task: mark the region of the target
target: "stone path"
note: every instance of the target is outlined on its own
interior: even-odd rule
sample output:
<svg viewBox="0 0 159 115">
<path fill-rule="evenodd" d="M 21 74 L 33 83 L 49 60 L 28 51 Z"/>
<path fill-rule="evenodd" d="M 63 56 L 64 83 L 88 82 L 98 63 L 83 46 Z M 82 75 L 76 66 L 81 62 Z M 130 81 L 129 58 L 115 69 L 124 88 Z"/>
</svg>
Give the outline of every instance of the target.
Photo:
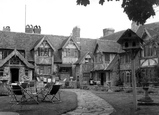
<svg viewBox="0 0 159 115">
<path fill-rule="evenodd" d="M 101 98 L 92 93 L 90 93 L 92 92 L 88 90 L 72 89 L 63 89 L 61 90 L 69 91 L 73 92 L 77 94 L 78 103 L 78 107 L 74 110 L 67 113 L 61 115 L 110 115 L 114 110 L 114 109 L 111 105 Z"/>
</svg>

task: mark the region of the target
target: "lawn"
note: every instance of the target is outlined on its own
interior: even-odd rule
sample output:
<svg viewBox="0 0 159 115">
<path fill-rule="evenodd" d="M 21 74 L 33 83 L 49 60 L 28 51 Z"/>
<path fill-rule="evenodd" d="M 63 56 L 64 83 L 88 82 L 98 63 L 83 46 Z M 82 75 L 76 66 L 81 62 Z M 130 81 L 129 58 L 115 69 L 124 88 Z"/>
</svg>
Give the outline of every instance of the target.
<svg viewBox="0 0 159 115">
<path fill-rule="evenodd" d="M 71 92 L 62 91 L 61 94 L 61 98 L 62 102 L 55 103 L 45 102 L 41 102 L 40 104 L 36 104 L 32 103 L 33 104 L 27 104 L 22 106 L 22 110 L 19 105 L 15 105 L 11 107 L 11 103 L 9 103 L 10 101 L 8 96 L 0 96 L 0 111 L 12 111 L 17 112 L 21 115 L 46 115 L 44 114 L 51 115 L 61 115 L 61 114 L 71 110 L 74 110 L 77 106 L 77 97 L 75 93 Z"/>
<path fill-rule="evenodd" d="M 135 111 L 133 107 L 133 98 L 132 93 L 118 92 L 110 92 L 112 93 L 101 91 L 92 91 L 93 93 L 102 98 L 105 100 L 114 107 L 116 111 L 111 114 L 112 115 L 159 115 L 159 106 L 155 105 L 157 106 L 152 105 L 150 106 L 138 106 L 139 108 L 139 110 Z M 159 95 L 157 95 L 151 94 L 150 97 L 152 97 L 153 100 L 157 103 L 159 103 Z M 143 95 L 141 94 L 136 96 L 138 97 L 136 98 L 140 99 Z"/>
</svg>

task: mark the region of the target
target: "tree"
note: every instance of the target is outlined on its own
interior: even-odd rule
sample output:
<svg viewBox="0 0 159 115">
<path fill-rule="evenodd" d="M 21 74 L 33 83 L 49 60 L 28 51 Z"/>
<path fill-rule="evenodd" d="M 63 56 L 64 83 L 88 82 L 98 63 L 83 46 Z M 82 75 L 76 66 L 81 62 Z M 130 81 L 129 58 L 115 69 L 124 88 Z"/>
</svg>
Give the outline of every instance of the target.
<svg viewBox="0 0 159 115">
<path fill-rule="evenodd" d="M 123 0 L 122 5 L 121 5 L 124 10 L 124 11 L 127 15 L 129 19 L 137 23 L 137 24 L 141 24 L 143 25 L 146 21 L 146 20 L 152 16 L 156 15 L 155 14 L 154 6 L 155 8 L 155 6 L 159 6 L 159 0 Z M 77 1 L 77 5 L 82 5 L 86 6 L 90 4 L 90 0 L 77 0 L 76 3 Z M 103 5 L 105 1 L 106 0 L 100 0 L 99 0 L 99 4 Z M 107 0 L 106 1 L 110 2 L 108 1 L 114 1 L 112 0 Z M 120 0 L 115 0 L 118 1 Z"/>
</svg>

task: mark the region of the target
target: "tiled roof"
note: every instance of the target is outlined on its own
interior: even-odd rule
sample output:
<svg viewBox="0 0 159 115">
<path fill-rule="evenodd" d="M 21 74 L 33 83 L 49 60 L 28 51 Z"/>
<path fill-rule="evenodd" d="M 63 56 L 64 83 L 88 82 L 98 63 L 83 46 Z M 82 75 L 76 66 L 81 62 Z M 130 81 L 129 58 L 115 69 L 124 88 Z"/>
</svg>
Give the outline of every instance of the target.
<svg viewBox="0 0 159 115">
<path fill-rule="evenodd" d="M 0 31 L 0 48 L 9 49 L 18 49 L 25 50 L 26 52 L 26 56 L 29 61 L 34 61 L 33 58 L 33 57 L 30 51 L 33 47 L 37 45 L 40 40 L 45 36 L 41 34 L 34 34 L 24 33 L 12 32 Z M 64 40 L 68 37 L 64 36 L 48 35 L 46 35 L 51 43 L 55 49 L 59 49 L 63 41 Z M 55 61 L 57 61 L 57 62 L 61 61 L 57 52 L 56 50 L 55 52 L 56 56 L 55 57 Z"/>
<path fill-rule="evenodd" d="M 118 40 L 117 42 L 121 44 L 122 42 L 122 41 L 130 39 L 134 39 L 139 41 L 143 41 L 135 32 L 130 29 L 127 29 Z M 128 35 L 130 32 L 131 37 L 128 37 L 127 33 Z M 134 37 L 131 36 L 136 36 Z"/>
<path fill-rule="evenodd" d="M 84 52 L 76 62 L 75 64 L 80 64 L 86 55 L 87 53 L 86 51 L 85 54 Z"/>
<path fill-rule="evenodd" d="M 58 49 L 60 49 L 63 43 L 63 41 L 68 40 L 66 39 L 70 36 L 65 36 L 51 35 L 46 35 L 50 41 L 53 46 L 56 50 L 54 53 L 55 55 L 55 60 L 54 61 L 58 63 L 61 63 L 62 61 L 62 60 L 58 51 Z"/>
<path fill-rule="evenodd" d="M 111 62 L 106 69 L 107 70 L 113 70 L 113 69 L 115 66 L 119 58 L 119 54 L 118 56 L 117 54 Z"/>
<path fill-rule="evenodd" d="M 44 35 L 30 34 L 22 33 L 8 32 L 0 31 L 0 48 L 15 49 L 15 48 L 17 49 L 30 50 L 32 47 L 37 41 L 38 40 L 42 38 L 43 36 Z"/>
<path fill-rule="evenodd" d="M 74 40 L 74 37 L 72 36 L 71 35 L 68 39 L 64 40 L 61 46 L 61 48 L 65 48 L 69 41 L 72 40 L 77 48 L 79 50 L 80 50 L 78 45 L 77 44 Z"/>
<path fill-rule="evenodd" d="M 12 32 L 0 31 L 0 48 L 9 49 L 25 50 L 26 54 L 27 60 L 32 61 L 34 61 L 33 56 L 30 51 L 31 49 L 35 47 L 44 36 L 47 36 L 50 42 L 55 49 L 54 55 L 55 53 L 55 60 L 53 61 L 61 63 L 62 62 L 61 59 L 58 49 L 60 49 L 67 40 L 70 37 L 68 36 L 50 35 L 37 34 L 33 34 L 16 32 Z M 91 55 L 94 52 L 96 44 L 98 43 L 99 47 L 100 50 L 104 52 L 119 52 L 120 48 L 121 49 L 120 45 L 116 42 L 121 36 L 125 31 L 126 30 L 123 30 L 107 36 L 103 37 L 101 37 L 98 41 L 97 39 L 83 38 L 79 38 L 80 44 L 78 44 L 79 47 L 81 51 L 81 56 L 84 56 L 88 51 Z M 137 31 L 137 35 L 141 36 L 143 32 L 144 28 L 149 28 L 158 32 L 159 32 L 159 22 L 157 22 L 155 23 L 147 24 L 139 27 L 139 28 Z M 150 34 L 154 34 L 153 32 L 148 30 Z"/>
<path fill-rule="evenodd" d="M 10 59 L 15 55 L 18 56 L 21 61 L 23 61 L 23 62 L 26 66 L 30 68 L 34 68 L 34 66 L 25 59 L 15 48 L 14 52 L 13 50 L 12 53 L 7 56 L 0 64 L 0 68 L 2 66 Z"/>
<path fill-rule="evenodd" d="M 83 60 L 89 52 L 84 52 L 86 53 L 82 53 L 84 54 L 80 56 L 80 57 L 75 64 L 81 64 Z"/>
<path fill-rule="evenodd" d="M 151 29 L 156 31 L 159 32 L 159 22 L 154 22 L 156 23 L 151 23 L 143 25 L 138 28 L 137 32 L 136 32 L 139 37 L 142 37 L 143 33 L 145 28 Z"/>
<path fill-rule="evenodd" d="M 155 44 L 159 43 L 159 32 L 157 32 L 154 30 L 145 28 L 144 31 L 144 32 L 142 36 L 143 41 L 144 39 L 145 44 L 143 45 L 146 45 L 150 43 L 155 43 Z M 145 38 L 147 37 L 145 37 L 146 35 L 149 36 L 146 40 Z"/>
<path fill-rule="evenodd" d="M 80 43 L 81 51 L 85 53 L 86 52 L 90 52 L 90 53 L 94 51 L 96 43 L 97 40 L 95 39 L 84 38 L 80 38 Z"/>
<path fill-rule="evenodd" d="M 120 46 L 116 41 L 108 40 L 98 40 L 97 42 L 99 51 L 101 52 L 105 52 L 118 53 L 119 52 Z"/>
<path fill-rule="evenodd" d="M 47 37 L 52 45 L 56 50 L 54 53 L 55 55 L 55 60 L 53 61 L 61 63 L 62 61 L 60 55 L 58 51 L 61 47 L 65 40 L 66 42 L 68 37 L 69 39 L 69 36 L 50 35 L 34 34 L 25 33 L 13 32 L 0 31 L 0 48 L 9 49 L 25 50 L 26 54 L 27 60 L 32 61 L 34 61 L 33 56 L 30 51 L 30 50 L 34 48 L 44 36 L 48 36 Z M 94 50 L 94 46 L 95 48 L 96 41 L 95 39 L 81 38 L 80 39 L 80 44 L 79 46 L 81 50 L 81 55 L 85 54 L 84 53 L 89 51 L 91 54 Z"/>
<path fill-rule="evenodd" d="M 123 31 L 119 31 L 114 33 L 107 36 L 102 37 L 99 39 L 106 40 L 113 40 L 117 41 L 125 31 L 126 30 L 121 30 Z"/>
<path fill-rule="evenodd" d="M 69 39 L 71 37 L 69 37 L 64 40 L 63 41 L 60 48 L 58 49 L 61 49 L 66 43 Z"/>
<path fill-rule="evenodd" d="M 82 38 L 80 38 L 80 45 L 79 46 L 81 50 L 80 55 L 83 56 L 84 56 L 88 51 L 91 56 L 92 56 L 93 53 L 96 45 L 96 41 L 98 41 L 96 39 Z"/>
<path fill-rule="evenodd" d="M 159 33 L 154 30 L 150 29 L 145 29 L 151 37 L 158 35 Z"/>
</svg>

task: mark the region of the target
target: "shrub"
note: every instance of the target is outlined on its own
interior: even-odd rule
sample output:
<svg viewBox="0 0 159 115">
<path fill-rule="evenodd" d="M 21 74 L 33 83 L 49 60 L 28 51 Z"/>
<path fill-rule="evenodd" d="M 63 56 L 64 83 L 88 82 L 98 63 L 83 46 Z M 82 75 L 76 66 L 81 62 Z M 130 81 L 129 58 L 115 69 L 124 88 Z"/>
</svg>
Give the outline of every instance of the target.
<svg viewBox="0 0 159 115">
<path fill-rule="evenodd" d="M 138 90 L 137 93 L 140 94 L 145 92 L 142 90 Z"/>
<path fill-rule="evenodd" d="M 134 90 L 130 89 L 125 90 L 126 93 L 130 93 Z"/>
<path fill-rule="evenodd" d="M 116 83 L 116 86 L 123 86 L 123 82 L 120 78 Z"/>
<path fill-rule="evenodd" d="M 124 90 L 121 88 L 117 89 L 115 89 L 114 92 L 120 92 Z"/>
<path fill-rule="evenodd" d="M 69 85 L 69 81 L 66 81 L 65 84 L 66 87 L 70 86 Z"/>
</svg>

